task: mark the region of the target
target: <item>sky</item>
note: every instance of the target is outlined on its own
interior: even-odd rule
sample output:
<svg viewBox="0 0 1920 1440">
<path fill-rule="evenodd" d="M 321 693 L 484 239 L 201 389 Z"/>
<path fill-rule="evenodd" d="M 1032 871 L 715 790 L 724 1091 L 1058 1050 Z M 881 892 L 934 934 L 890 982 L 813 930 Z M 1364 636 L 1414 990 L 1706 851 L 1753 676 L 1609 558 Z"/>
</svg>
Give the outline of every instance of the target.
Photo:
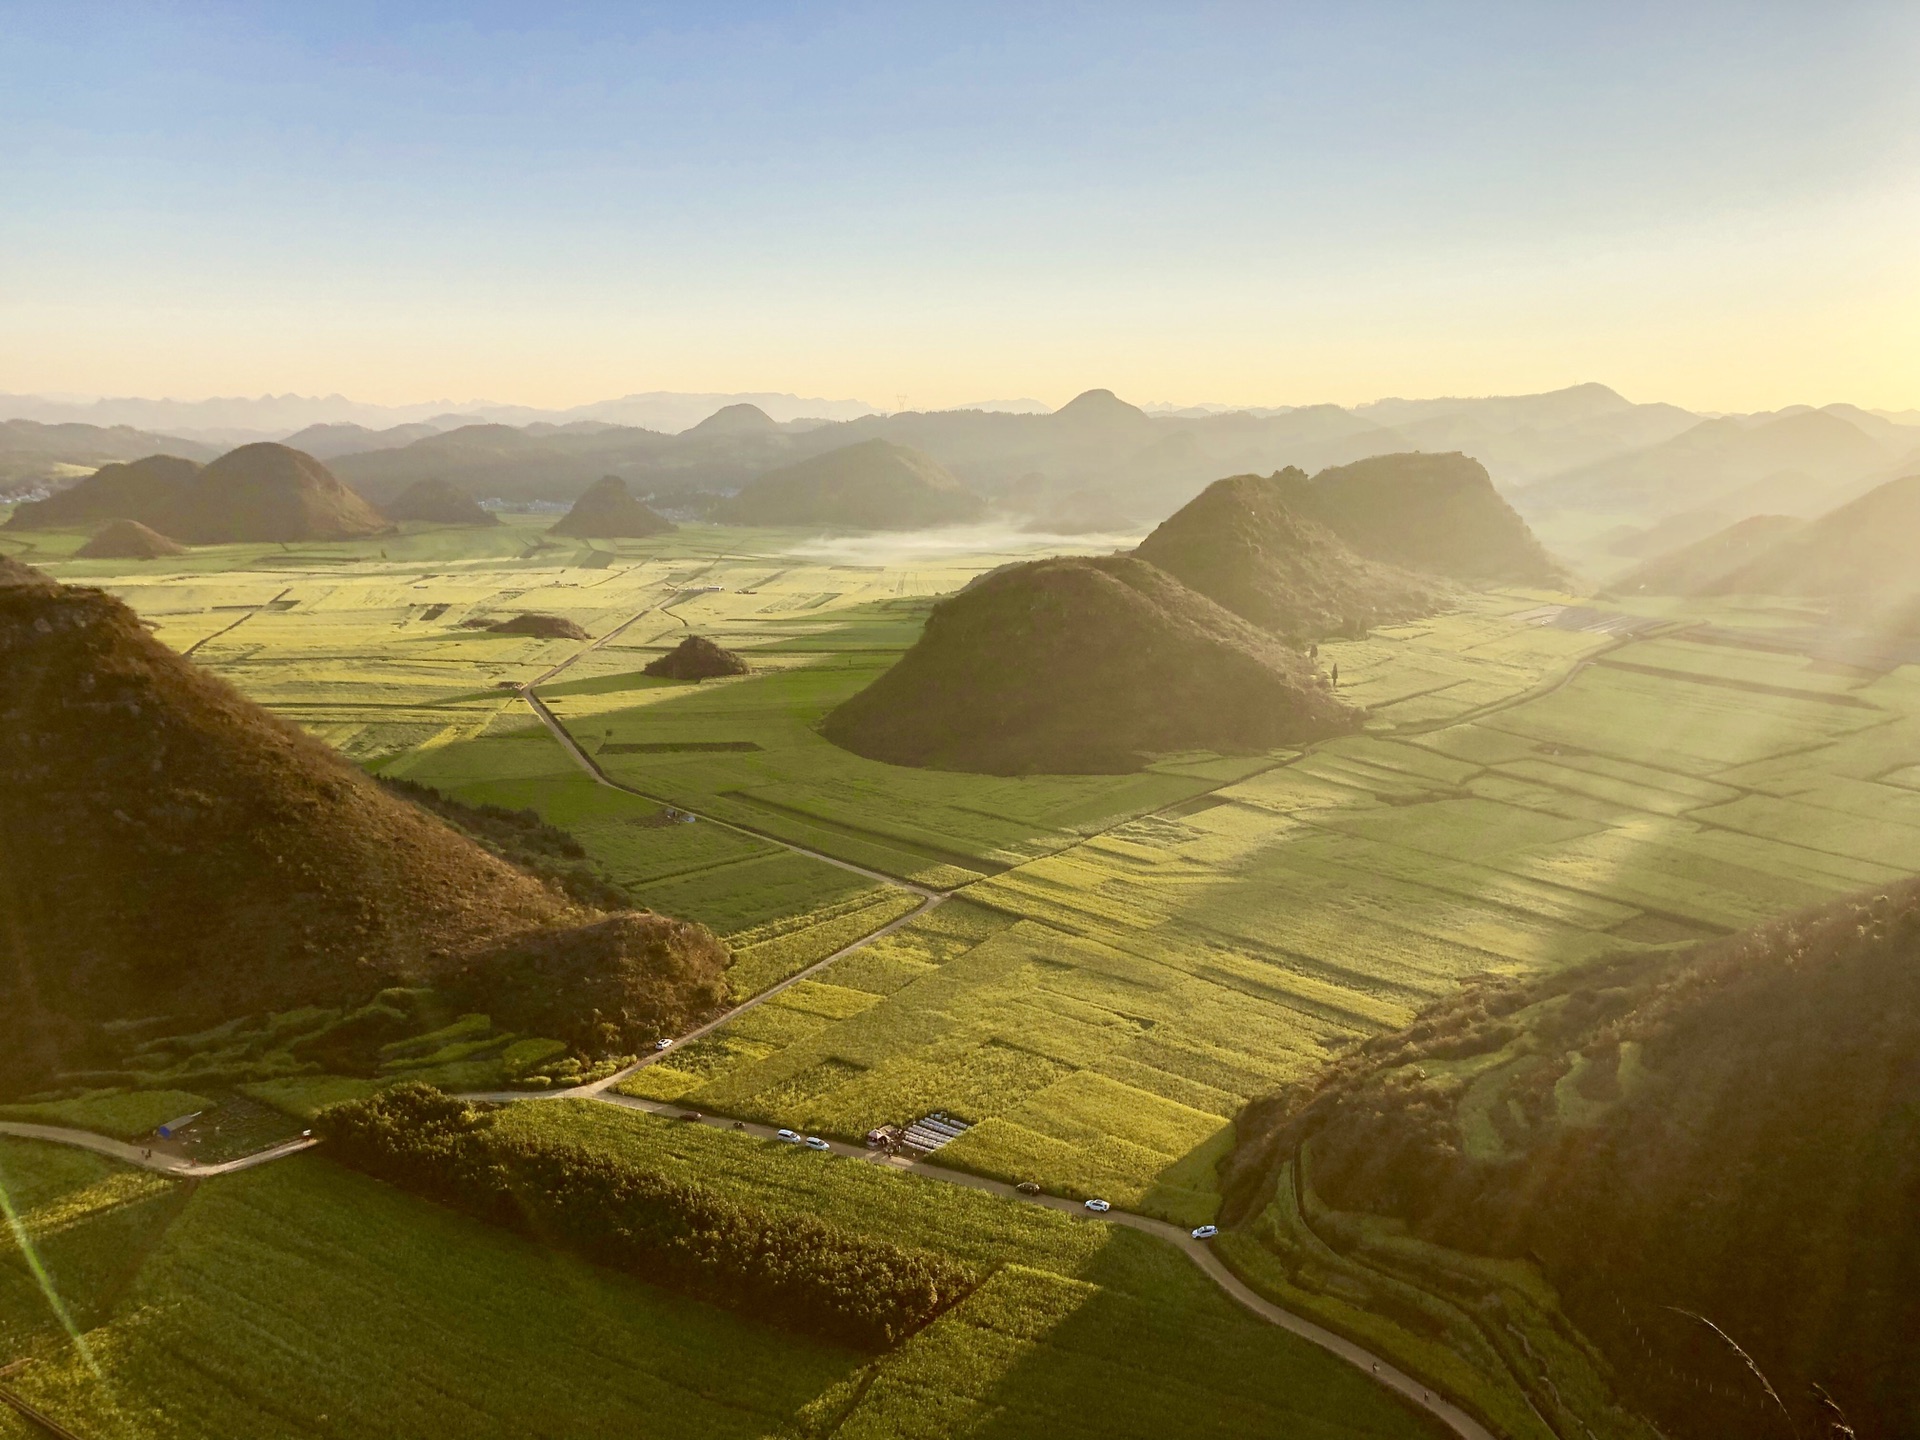
<svg viewBox="0 0 1920 1440">
<path fill-rule="evenodd" d="M 448 397 L 563 407 L 641 390 L 793 391 L 916 409 L 1022 395 L 1057 403 L 1096 385 L 1143 402 L 1275 405 L 1410 395 L 1517 393 L 1600 379 L 1632 397 L 1725 411 L 1838 401 L 1905 410 L 1920 398 L 1920 4 L 1666 3 L 864 4 L 91 4 L 0 3 L 0 391 L 162 396 L 337 392 L 390 405 Z"/>
</svg>

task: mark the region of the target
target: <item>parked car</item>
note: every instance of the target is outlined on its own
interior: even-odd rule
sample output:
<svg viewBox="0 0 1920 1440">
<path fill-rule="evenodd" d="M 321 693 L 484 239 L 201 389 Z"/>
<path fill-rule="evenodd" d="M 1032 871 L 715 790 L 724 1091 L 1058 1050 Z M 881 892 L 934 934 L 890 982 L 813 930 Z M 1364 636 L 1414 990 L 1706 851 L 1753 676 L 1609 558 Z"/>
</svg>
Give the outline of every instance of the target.
<svg viewBox="0 0 1920 1440">
<path fill-rule="evenodd" d="M 818 1136 L 807 1136 L 803 1143 L 810 1148 L 820 1151 L 827 1151 L 831 1149 L 828 1142 Z"/>
<path fill-rule="evenodd" d="M 788 1143 L 802 1143 L 803 1137 L 793 1130 L 782 1128 L 777 1133 L 779 1140 Z"/>
<path fill-rule="evenodd" d="M 655 1051 L 663 1051 L 669 1048 L 673 1042 L 671 1038 L 664 1037 L 657 1040 L 654 1045 Z"/>
<path fill-rule="evenodd" d="M 702 1119 L 701 1113 L 695 1110 L 688 1110 L 680 1113 L 679 1118 L 684 1121 L 698 1121 Z"/>
<path fill-rule="evenodd" d="M 1042 1194 L 1042 1188 L 1038 1183 L 1030 1181 L 1019 1182 L 1015 1187 L 1019 1193 L 1031 1196 Z"/>
<path fill-rule="evenodd" d="M 1193 1239 L 1202 1241 L 1214 1239 L 1219 1233 L 1217 1226 L 1210 1224 L 1206 1224 L 1193 1229 L 1191 1233 Z"/>
<path fill-rule="evenodd" d="M 1096 1198 L 1085 1200 L 1084 1207 L 1088 1210 L 1095 1213 L 1107 1213 L 1111 1208 L 1108 1201 Z"/>
</svg>

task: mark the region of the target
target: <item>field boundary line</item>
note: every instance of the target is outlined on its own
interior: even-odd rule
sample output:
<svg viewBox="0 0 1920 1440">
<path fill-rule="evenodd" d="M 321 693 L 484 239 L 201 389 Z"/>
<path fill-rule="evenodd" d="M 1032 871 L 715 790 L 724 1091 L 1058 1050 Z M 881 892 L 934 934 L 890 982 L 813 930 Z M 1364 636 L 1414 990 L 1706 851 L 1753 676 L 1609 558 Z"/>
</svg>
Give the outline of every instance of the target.
<svg viewBox="0 0 1920 1440">
<path fill-rule="evenodd" d="M 203 646 L 226 635 L 288 594 L 292 587 L 285 588 L 269 600 L 251 608 L 231 623 L 195 642 L 179 654 L 184 658 L 190 657 Z"/>
<path fill-rule="evenodd" d="M 82 1440 L 78 1435 L 35 1407 L 9 1387 L 0 1385 L 0 1402 L 18 1413 L 29 1422 L 57 1440 Z M 12 1375 L 15 1367 L 9 1367 L 5 1374 Z"/>
</svg>

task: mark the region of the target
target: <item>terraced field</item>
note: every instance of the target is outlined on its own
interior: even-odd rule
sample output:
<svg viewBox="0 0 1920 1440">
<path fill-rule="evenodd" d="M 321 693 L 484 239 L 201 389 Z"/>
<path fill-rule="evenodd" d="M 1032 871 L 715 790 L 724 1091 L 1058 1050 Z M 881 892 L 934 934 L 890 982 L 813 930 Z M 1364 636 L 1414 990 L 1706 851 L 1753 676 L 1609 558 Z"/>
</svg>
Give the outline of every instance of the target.
<svg viewBox="0 0 1920 1440">
<path fill-rule="evenodd" d="M 1215 1167 L 1244 1101 L 1310 1071 L 1353 1037 L 1394 1025 L 1470 974 L 1540 970 L 1622 947 L 1680 943 L 1920 869 L 1920 671 L 1847 671 L 1791 650 L 1805 610 L 1753 600 L 1587 621 L 1536 593 L 1482 593 L 1443 617 L 1321 647 L 1349 697 L 1372 708 L 1367 731 L 1296 754 L 1168 757 L 1136 776 L 1009 779 L 906 770 L 852 757 L 819 739 L 816 722 L 912 643 L 931 597 L 1021 553 L 1010 541 L 969 551 L 835 552 L 770 533 L 685 532 L 656 541 L 546 548 L 536 527 L 522 521 L 496 532 L 422 532 L 298 553 L 239 546 L 124 573 L 55 559 L 55 574 L 110 584 L 179 646 L 369 764 L 477 800 L 531 808 L 575 833 L 604 871 L 652 906 L 706 920 L 731 941 L 735 997 L 756 993 L 907 913 L 912 895 L 778 842 L 952 893 L 946 903 L 630 1078 L 631 1093 L 850 1138 L 937 1109 L 973 1123 L 940 1162 L 1197 1224 L 1216 1215 Z M 843 1433 L 897 1433 L 906 1394 L 961 1411 L 987 1403 L 955 1357 L 1025 1342 L 994 1316 L 1070 1303 L 1056 1277 L 1009 1276 L 869 1376 Z M 752 674 L 698 685 L 652 680 L 640 668 L 691 630 L 747 655 Z M 567 615 L 605 644 L 475 634 L 458 622 L 525 609 Z M 510 687 L 536 682 L 546 705 L 620 790 L 594 783 Z"/>
</svg>

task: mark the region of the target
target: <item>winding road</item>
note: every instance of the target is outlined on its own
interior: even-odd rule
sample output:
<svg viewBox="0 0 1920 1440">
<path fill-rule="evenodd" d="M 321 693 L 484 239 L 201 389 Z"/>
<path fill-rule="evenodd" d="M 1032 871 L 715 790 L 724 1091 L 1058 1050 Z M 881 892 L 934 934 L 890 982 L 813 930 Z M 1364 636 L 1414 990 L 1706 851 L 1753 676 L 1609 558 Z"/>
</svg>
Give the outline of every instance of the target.
<svg viewBox="0 0 1920 1440">
<path fill-rule="evenodd" d="M 1099 1220 L 1149 1234 L 1177 1247 L 1230 1298 L 1252 1314 L 1349 1363 L 1438 1420 L 1463 1440 L 1497 1440 L 1494 1432 L 1450 1400 L 1366 1348 L 1257 1294 L 1229 1269 L 1207 1243 L 1194 1239 L 1187 1230 L 1145 1215 L 1112 1208 Z M 733 822 L 700 815 L 701 819 L 921 897 L 916 908 L 677 1038 L 676 1046 L 702 1037 L 803 980 L 904 927 L 947 899 L 948 895 Z M 72 1145 L 168 1176 L 197 1178 L 229 1174 L 303 1152 L 320 1142 L 302 1137 L 220 1165 L 204 1165 L 78 1129 L 0 1121 L 0 1135 Z M 686 1121 L 769 1140 L 779 1138 L 773 1127 L 697 1114 L 681 1106 L 619 1094 L 612 1088 L 636 1071 L 673 1053 L 672 1049 L 650 1054 L 624 1069 L 583 1086 L 548 1092 L 509 1091 L 474 1094 L 469 1099 L 516 1103 L 568 1098 L 585 1099 L 664 1117 L 695 1117 Z M 648 607 L 517 689 L 518 694 L 582 769 L 600 784 L 659 804 L 668 801 L 610 778 L 534 691 L 650 613 L 664 608 L 670 601 Z M 827 1141 L 833 1154 L 1087 1219 L 1084 1205 L 1059 1196 L 1021 1194 L 1012 1185 L 932 1164 Z M 1565 685 L 1592 657 L 1586 657 L 1557 682 Z"/>
</svg>

